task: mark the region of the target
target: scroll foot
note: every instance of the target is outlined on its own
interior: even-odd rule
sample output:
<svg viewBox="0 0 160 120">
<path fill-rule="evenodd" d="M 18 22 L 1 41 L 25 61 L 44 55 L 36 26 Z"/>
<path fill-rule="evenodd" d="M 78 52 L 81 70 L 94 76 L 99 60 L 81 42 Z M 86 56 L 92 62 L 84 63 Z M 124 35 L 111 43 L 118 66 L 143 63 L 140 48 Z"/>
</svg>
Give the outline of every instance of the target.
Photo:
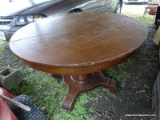
<svg viewBox="0 0 160 120">
<path fill-rule="evenodd" d="M 118 92 L 118 88 L 117 90 L 118 86 L 118 85 L 117 81 L 113 80 L 115 79 L 105 78 L 109 81 L 108 84 L 105 84 L 101 85 L 102 87 L 107 88 L 108 88 L 108 89 L 111 93 L 115 93 Z"/>
<path fill-rule="evenodd" d="M 70 111 L 73 109 L 73 105 L 74 101 L 75 100 L 77 95 L 78 95 L 78 92 L 74 91 L 74 92 L 69 89 L 67 94 L 64 100 L 63 101 L 61 106 L 63 106 L 61 107 L 67 110 Z"/>
</svg>

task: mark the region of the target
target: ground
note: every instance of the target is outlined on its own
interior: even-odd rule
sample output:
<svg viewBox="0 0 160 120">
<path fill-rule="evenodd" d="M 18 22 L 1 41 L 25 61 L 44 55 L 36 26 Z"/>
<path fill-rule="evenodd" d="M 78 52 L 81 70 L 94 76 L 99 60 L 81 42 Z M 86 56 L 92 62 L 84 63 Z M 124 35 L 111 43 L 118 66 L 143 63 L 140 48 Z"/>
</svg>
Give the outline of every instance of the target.
<svg viewBox="0 0 160 120">
<path fill-rule="evenodd" d="M 158 47 L 152 42 L 152 38 L 155 32 L 155 28 L 151 26 L 148 26 L 149 33 L 147 39 L 134 56 L 129 59 L 129 60 L 115 68 L 113 69 L 117 69 L 118 75 L 121 71 L 123 75 L 119 75 L 122 76 L 120 78 L 116 77 L 115 79 L 116 79 L 120 82 L 120 86 L 119 91 L 116 95 L 117 96 L 108 96 L 103 90 L 98 94 L 102 97 L 101 98 L 98 102 L 99 103 L 92 103 L 92 102 L 87 106 L 91 105 L 96 107 L 97 109 L 96 110 L 97 114 L 93 113 L 93 117 L 94 116 L 98 118 L 95 120 L 105 120 L 107 117 L 114 120 L 144 120 L 149 120 L 149 117 L 126 117 L 126 114 L 152 114 L 151 103 L 152 88 L 157 75 L 159 71 L 158 52 Z"/>
<path fill-rule="evenodd" d="M 150 116 L 154 113 L 151 108 L 152 90 L 153 85 L 159 71 L 159 48 L 153 43 L 152 39 L 156 31 L 155 27 L 151 24 L 145 24 L 148 30 L 148 34 L 147 38 L 143 44 L 133 56 L 129 59 L 123 63 L 119 65 L 108 70 L 103 71 L 103 74 L 108 76 L 119 81 L 119 91 L 115 95 L 110 93 L 107 89 L 99 87 L 93 90 L 86 93 L 82 93 L 76 101 L 75 110 L 72 112 L 63 113 L 66 112 L 59 108 L 59 101 L 61 101 L 60 97 L 61 93 L 56 92 L 53 99 L 56 99 L 55 103 L 58 107 L 53 106 L 51 113 L 48 112 L 51 110 L 45 110 L 48 119 L 51 120 L 66 120 L 150 120 Z M 0 71 L 8 66 L 15 68 L 21 68 L 23 72 L 26 68 L 31 71 L 26 73 L 29 75 L 24 76 L 24 82 L 20 84 L 20 85 L 16 91 L 18 94 L 22 94 L 25 90 L 20 89 L 26 84 L 32 85 L 35 83 L 28 83 L 27 78 L 31 81 L 30 76 L 34 76 L 38 77 L 38 71 L 27 68 L 23 62 L 19 59 L 10 51 L 8 43 L 4 42 L 0 42 Z M 80 108 L 78 103 L 79 103 L 86 103 Z M 137 115 L 143 115 L 141 116 L 127 116 L 127 114 L 130 115 L 136 114 Z M 49 109 L 49 104 L 43 106 Z M 43 86 L 50 90 L 50 87 Z M 64 87 L 63 82 L 60 87 Z M 41 91 L 45 89 L 41 86 Z M 88 102 L 83 102 L 87 98 Z M 28 94 L 33 92 L 30 90 Z M 56 88 L 53 89 L 58 89 L 57 85 Z M 31 89 L 35 89 L 32 86 Z M 39 99 L 43 99 L 40 96 Z M 148 114 L 149 116 L 144 116 Z M 50 94 L 54 94 L 53 92 Z M 80 109 L 82 109 L 80 113 Z"/>
</svg>

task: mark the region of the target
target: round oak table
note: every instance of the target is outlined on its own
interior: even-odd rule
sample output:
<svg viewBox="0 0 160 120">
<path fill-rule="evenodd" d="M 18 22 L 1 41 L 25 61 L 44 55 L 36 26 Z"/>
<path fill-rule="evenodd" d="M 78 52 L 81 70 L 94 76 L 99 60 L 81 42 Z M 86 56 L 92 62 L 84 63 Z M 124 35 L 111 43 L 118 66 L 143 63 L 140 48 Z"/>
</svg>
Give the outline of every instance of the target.
<svg viewBox="0 0 160 120">
<path fill-rule="evenodd" d="M 87 91 L 99 85 L 106 87 L 113 93 L 117 91 L 117 82 L 112 79 L 106 78 L 102 75 L 100 71 L 109 68 L 118 64 L 122 62 L 131 57 L 144 41 L 147 36 L 147 30 L 145 26 L 137 20 L 121 15 L 110 13 L 77 13 L 75 14 L 69 14 L 41 20 L 30 24 L 24 27 L 16 32 L 11 39 L 9 44 L 11 49 L 13 53 L 23 60 L 25 64 L 35 69 L 56 75 L 62 75 L 64 82 L 68 88 L 68 91 L 66 96 L 62 103 L 62 107 L 67 110 L 72 110 L 73 103 L 77 95 L 81 92 Z"/>
</svg>

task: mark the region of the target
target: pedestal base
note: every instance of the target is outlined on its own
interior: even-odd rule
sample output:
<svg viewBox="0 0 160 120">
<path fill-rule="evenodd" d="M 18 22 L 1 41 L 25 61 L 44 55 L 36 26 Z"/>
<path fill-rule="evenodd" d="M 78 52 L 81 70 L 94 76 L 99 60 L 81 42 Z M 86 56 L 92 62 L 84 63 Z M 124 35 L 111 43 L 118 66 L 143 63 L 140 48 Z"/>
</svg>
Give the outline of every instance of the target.
<svg viewBox="0 0 160 120">
<path fill-rule="evenodd" d="M 62 107 L 67 110 L 71 111 L 73 107 L 73 104 L 77 96 L 80 92 L 84 92 L 94 88 L 97 86 L 101 85 L 103 87 L 108 88 L 111 93 L 113 93 L 117 92 L 117 82 L 114 80 L 109 78 L 105 78 L 100 72 L 96 72 L 96 73 L 87 74 L 77 75 L 64 75 L 64 82 L 68 88 L 68 91 L 66 96 L 64 100 L 63 99 Z"/>
</svg>

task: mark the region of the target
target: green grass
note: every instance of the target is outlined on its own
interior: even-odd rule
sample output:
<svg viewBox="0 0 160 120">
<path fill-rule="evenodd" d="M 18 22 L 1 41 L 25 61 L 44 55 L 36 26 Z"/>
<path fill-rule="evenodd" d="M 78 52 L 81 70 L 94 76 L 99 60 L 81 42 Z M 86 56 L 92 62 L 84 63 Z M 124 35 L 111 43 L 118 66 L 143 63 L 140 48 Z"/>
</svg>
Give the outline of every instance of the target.
<svg viewBox="0 0 160 120">
<path fill-rule="evenodd" d="M 48 119 L 49 120 L 94 120 L 94 118 L 88 114 L 88 109 L 90 113 L 95 111 L 93 107 L 91 106 L 87 109 L 85 108 L 85 104 L 90 103 L 88 102 L 93 101 L 97 103 L 102 97 L 99 93 L 103 90 L 107 94 L 113 98 L 118 99 L 115 94 L 111 94 L 107 89 L 103 89 L 100 87 L 96 88 L 93 90 L 86 93 L 82 93 L 76 100 L 76 103 L 72 112 L 69 112 L 61 108 L 61 104 L 66 94 L 67 90 L 67 88 L 61 80 L 60 83 L 55 79 L 51 77 L 51 75 L 46 73 L 35 70 L 31 68 L 28 67 L 22 70 L 22 72 L 24 78 L 22 82 L 11 91 L 14 91 L 17 95 L 20 94 L 26 94 L 30 96 L 36 101 L 39 106 L 45 108 L 45 113 Z M 130 77 L 130 74 L 126 74 L 128 73 L 123 70 L 131 63 L 128 60 L 128 62 L 121 64 L 116 67 L 112 68 L 108 70 L 105 70 L 103 74 L 112 77 L 114 77 L 116 73 L 116 78 L 114 78 L 118 80 L 121 79 L 121 84 L 125 84 L 125 80 Z M 94 97 L 91 95 L 88 93 L 94 94 Z"/>
<path fill-rule="evenodd" d="M 5 51 L 5 47 L 0 47 L 0 53 Z"/>
<path fill-rule="evenodd" d="M 146 5 L 141 4 L 137 5 L 132 4 L 130 5 L 123 5 L 122 14 L 136 19 L 146 24 L 153 24 L 155 19 L 155 16 L 153 15 L 145 14 L 144 16 L 144 10 Z"/>
<path fill-rule="evenodd" d="M 0 41 L 0 53 L 5 51 L 5 47 L 1 45 L 5 42 L 1 40 Z"/>
<path fill-rule="evenodd" d="M 61 103 L 66 95 L 67 89 L 63 83 L 63 82 L 58 83 L 57 80 L 52 78 L 51 75 L 46 73 L 37 71 L 32 69 L 33 68 L 27 68 L 23 70 L 23 74 L 24 78 L 20 85 L 16 86 L 17 87 L 12 90 L 18 94 L 26 94 L 33 97 L 36 102 L 37 102 L 39 106 L 43 107 L 46 109 L 45 112 L 46 115 L 49 120 L 84 120 L 82 119 L 92 120 L 92 117 L 88 115 L 84 107 L 84 106 L 88 101 L 89 103 L 89 98 L 87 94 L 85 93 L 79 95 L 81 96 L 77 98 L 74 111 L 70 112 L 67 111 L 61 108 Z"/>
<path fill-rule="evenodd" d="M 146 15 L 145 17 L 133 14 L 134 13 L 124 13 L 124 15 L 134 18 L 146 24 L 153 24 L 155 19 L 153 16 L 154 15 Z"/>
<path fill-rule="evenodd" d="M 67 87 L 63 84 L 62 79 L 60 83 L 57 82 L 57 80 L 52 78 L 51 75 L 46 73 L 35 70 L 31 68 L 27 67 L 28 68 L 22 69 L 22 71 L 24 78 L 22 82 L 12 90 L 18 94 L 26 94 L 30 96 L 37 102 L 39 106 L 45 108 L 45 116 L 46 114 L 48 120 L 94 120 L 93 116 L 87 113 L 89 112 L 93 112 L 95 111 L 93 107 L 91 106 L 87 108 L 86 110 L 85 105 L 91 101 L 99 102 L 97 101 L 103 97 L 98 94 L 102 90 L 106 92 L 106 94 L 107 94 L 116 99 L 116 95 L 109 93 L 107 89 L 100 89 L 100 87 L 86 93 L 80 94 L 80 96 L 76 99 L 76 103 L 72 112 L 69 112 L 61 108 L 61 103 L 63 100 L 65 96 L 67 91 Z M 130 78 L 132 76 L 123 69 L 125 69 L 130 65 L 130 61 L 128 59 L 128 61 L 113 68 L 103 71 L 103 75 L 104 74 L 121 82 L 120 83 L 120 84 L 125 85 L 126 83 L 126 79 Z M 127 16 L 132 17 L 141 21 L 144 23 L 149 24 L 153 24 L 154 22 L 154 17 L 149 15 L 144 16 L 143 18 L 143 13 L 142 11 L 145 5 L 139 6 L 141 11 L 137 11 L 137 14 L 135 10 L 139 10 L 137 9 L 132 9 L 133 5 L 132 6 L 126 5 L 128 6 L 124 6 L 125 10 L 122 11 L 122 14 Z M 5 48 L 0 48 L 0 52 L 4 52 Z M 94 94 L 94 97 L 93 97 L 88 93 Z M 132 11 L 129 10 L 131 9 Z M 1 46 L 1 41 L 0 44 Z"/>
</svg>

